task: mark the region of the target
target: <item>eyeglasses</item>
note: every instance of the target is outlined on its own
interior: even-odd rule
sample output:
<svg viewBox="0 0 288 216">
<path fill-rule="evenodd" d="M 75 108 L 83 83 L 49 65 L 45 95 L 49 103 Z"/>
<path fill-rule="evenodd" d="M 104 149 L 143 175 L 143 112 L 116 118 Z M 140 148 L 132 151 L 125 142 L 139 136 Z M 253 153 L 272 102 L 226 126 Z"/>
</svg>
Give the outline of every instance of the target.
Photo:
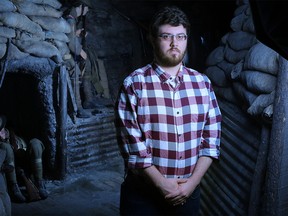
<svg viewBox="0 0 288 216">
<path fill-rule="evenodd" d="M 164 33 L 162 34 L 160 34 L 159 37 L 164 41 L 172 41 L 173 38 L 176 38 L 177 41 L 185 41 L 187 39 L 187 35 L 183 33 L 177 34 L 176 35 Z"/>
</svg>

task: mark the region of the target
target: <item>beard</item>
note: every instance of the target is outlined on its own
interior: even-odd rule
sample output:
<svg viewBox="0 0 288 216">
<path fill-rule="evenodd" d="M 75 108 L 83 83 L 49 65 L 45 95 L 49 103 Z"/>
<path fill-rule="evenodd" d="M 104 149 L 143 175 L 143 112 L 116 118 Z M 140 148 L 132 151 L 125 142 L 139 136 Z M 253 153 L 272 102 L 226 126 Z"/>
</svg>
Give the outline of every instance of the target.
<svg viewBox="0 0 288 216">
<path fill-rule="evenodd" d="M 154 53 L 156 62 L 160 65 L 164 67 L 173 67 L 177 65 L 183 61 L 186 51 L 186 49 L 184 52 L 180 52 L 180 50 L 178 50 L 179 52 L 179 54 L 170 54 L 171 50 L 169 50 L 165 53 L 161 51 L 158 47 Z"/>
</svg>

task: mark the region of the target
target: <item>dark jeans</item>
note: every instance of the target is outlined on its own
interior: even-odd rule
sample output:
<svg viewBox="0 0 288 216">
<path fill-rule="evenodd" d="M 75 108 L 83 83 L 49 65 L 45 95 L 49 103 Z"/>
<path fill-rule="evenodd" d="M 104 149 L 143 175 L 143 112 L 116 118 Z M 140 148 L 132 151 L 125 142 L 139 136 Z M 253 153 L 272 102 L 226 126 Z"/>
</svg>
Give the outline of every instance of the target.
<svg viewBox="0 0 288 216">
<path fill-rule="evenodd" d="M 120 205 L 120 214 L 124 216 L 129 215 L 133 216 L 138 215 L 145 215 L 149 216 L 154 215 L 175 215 L 179 216 L 182 215 L 197 216 L 199 211 L 200 203 L 200 190 L 199 185 L 195 190 L 191 196 L 189 197 L 184 205 L 174 206 L 166 202 L 164 198 L 160 193 L 153 185 L 149 184 L 143 180 L 139 177 L 134 175 L 130 173 L 122 184 L 121 186 Z"/>
</svg>

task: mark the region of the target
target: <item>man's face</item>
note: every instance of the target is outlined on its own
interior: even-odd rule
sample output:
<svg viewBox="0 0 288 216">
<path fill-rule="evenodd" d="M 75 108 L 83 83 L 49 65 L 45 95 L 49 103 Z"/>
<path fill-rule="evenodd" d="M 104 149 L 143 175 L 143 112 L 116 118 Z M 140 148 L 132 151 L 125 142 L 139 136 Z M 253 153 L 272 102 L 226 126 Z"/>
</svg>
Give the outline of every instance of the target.
<svg viewBox="0 0 288 216">
<path fill-rule="evenodd" d="M 161 66 L 168 67 L 172 67 L 177 65 L 182 62 L 183 59 L 186 52 L 187 44 L 187 34 L 186 30 L 182 25 L 178 26 L 172 26 L 167 24 L 165 25 L 160 26 L 158 36 L 154 42 L 154 49 L 155 59 L 157 63 Z"/>
</svg>

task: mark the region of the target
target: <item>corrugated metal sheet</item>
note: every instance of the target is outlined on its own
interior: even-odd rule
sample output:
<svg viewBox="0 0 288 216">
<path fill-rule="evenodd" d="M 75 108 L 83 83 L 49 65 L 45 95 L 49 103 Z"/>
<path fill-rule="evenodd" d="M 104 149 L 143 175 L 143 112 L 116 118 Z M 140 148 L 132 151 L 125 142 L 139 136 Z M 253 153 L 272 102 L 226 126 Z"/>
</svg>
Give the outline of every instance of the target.
<svg viewBox="0 0 288 216">
<path fill-rule="evenodd" d="M 77 119 L 76 124 L 71 124 L 67 131 L 67 136 L 68 168 L 68 172 L 73 170 L 91 168 L 98 166 L 113 165 L 113 161 L 119 161 L 120 156 L 118 152 L 118 147 L 116 139 L 114 123 L 114 114 L 109 112 L 104 114 L 99 114 L 94 117 L 89 118 Z"/>
<path fill-rule="evenodd" d="M 258 149 L 261 139 L 261 127 L 259 124 L 240 108 L 227 102 L 222 101 L 218 98 L 223 117 L 222 126 L 221 153 L 220 160 L 214 162 L 202 180 L 201 214 L 206 216 L 225 215 L 247 215 L 249 206 L 251 186 L 253 180 L 254 170 L 257 161 Z"/>
</svg>

